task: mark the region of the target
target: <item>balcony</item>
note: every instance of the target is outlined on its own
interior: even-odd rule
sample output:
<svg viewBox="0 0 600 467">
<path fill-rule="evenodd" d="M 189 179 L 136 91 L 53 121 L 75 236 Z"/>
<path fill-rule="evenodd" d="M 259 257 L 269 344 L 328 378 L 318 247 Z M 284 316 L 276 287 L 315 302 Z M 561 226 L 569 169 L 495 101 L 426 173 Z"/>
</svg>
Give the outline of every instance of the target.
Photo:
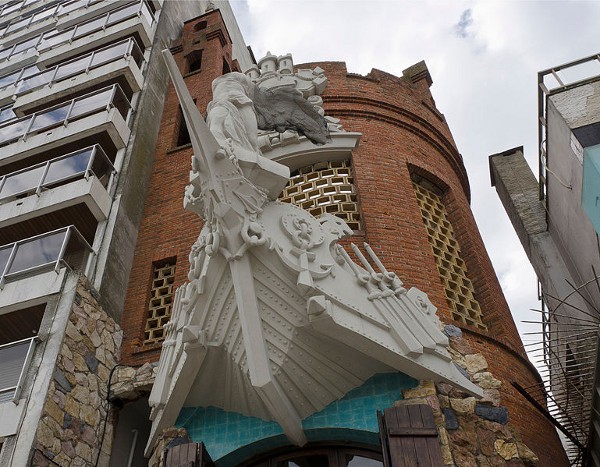
<svg viewBox="0 0 600 467">
<path fill-rule="evenodd" d="M 0 247 L 0 290 L 4 289 L 7 283 L 22 278 L 31 277 L 44 272 L 52 271 L 57 274 L 64 266 L 73 269 L 79 269 L 85 266 L 88 257 L 92 250 L 87 242 L 73 225 L 5 245 Z"/>
<path fill-rule="evenodd" d="M 142 52 L 134 39 L 131 38 L 103 48 L 40 72 L 31 74 L 30 68 L 23 68 L 19 76 L 15 73 L 11 75 L 15 82 L 7 84 L 12 79 L 5 78 L 0 85 L 5 85 L 4 89 L 0 89 L 0 103 L 6 101 L 16 101 L 13 110 L 19 117 L 36 109 L 40 107 L 41 103 L 61 100 L 87 89 L 96 89 L 111 82 L 118 82 L 128 96 L 141 90 L 143 83 L 142 67 L 144 62 L 144 57 Z"/>
<path fill-rule="evenodd" d="M 118 4 L 110 0 L 72 0 L 61 4 L 57 13 L 58 20 L 55 27 L 59 30 L 62 30 L 73 27 L 78 23 L 82 23 L 102 14 L 114 9 Z M 154 2 L 150 2 L 151 11 L 154 12 L 156 8 L 152 8 Z"/>
<path fill-rule="evenodd" d="M 0 49 L 0 62 L 5 70 L 10 71 L 29 65 L 37 61 L 40 66 L 47 67 L 81 53 L 89 50 L 93 50 L 106 43 L 115 41 L 123 37 L 135 35 L 145 47 L 151 45 L 155 20 L 154 16 L 146 0 L 142 0 L 111 11 L 103 15 L 63 31 L 52 30 L 4 48 Z"/>
<path fill-rule="evenodd" d="M 60 292 L 62 287 L 65 275 L 68 269 L 76 270 L 85 269 L 92 254 L 92 250 L 89 244 L 73 225 L 0 246 L 0 308 L 4 314 L 28 306 L 38 304 L 46 297 Z"/>
<path fill-rule="evenodd" d="M 0 224 L 3 228 L 74 206 L 86 206 L 95 221 L 94 224 L 107 218 L 110 208 L 114 177 L 116 172 L 111 162 L 98 144 L 6 175 L 0 178 Z M 80 226 L 80 230 L 89 230 Z"/>
<path fill-rule="evenodd" d="M 125 147 L 130 131 L 126 124 L 131 108 L 130 103 L 118 85 L 113 85 L 94 92 L 19 119 L 9 121 L 0 125 L 0 147 L 4 148 L 0 151 L 0 165 L 5 165 L 48 150 L 55 147 L 98 133 L 106 132 L 112 143 L 118 149 Z"/>
<path fill-rule="evenodd" d="M 32 14 L 19 16 L 6 23 L 0 27 L 0 42 L 4 46 L 38 34 L 47 29 L 53 28 L 56 21 L 56 13 L 59 6 L 55 3 L 51 3 L 35 9 Z"/>
<path fill-rule="evenodd" d="M 8 22 L 13 21 L 21 16 L 26 14 L 39 8 L 38 0 L 24 0 L 22 1 L 11 3 L 7 1 L 4 5 L 0 5 L 0 21 L 2 25 L 6 25 Z"/>
</svg>

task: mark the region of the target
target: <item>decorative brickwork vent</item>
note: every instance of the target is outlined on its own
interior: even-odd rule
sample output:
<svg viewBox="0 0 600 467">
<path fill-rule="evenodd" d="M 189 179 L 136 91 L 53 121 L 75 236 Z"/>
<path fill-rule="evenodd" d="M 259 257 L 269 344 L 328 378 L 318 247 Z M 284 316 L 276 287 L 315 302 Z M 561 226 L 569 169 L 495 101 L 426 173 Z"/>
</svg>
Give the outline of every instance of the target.
<svg viewBox="0 0 600 467">
<path fill-rule="evenodd" d="M 173 285 L 175 274 L 175 265 L 176 261 L 174 259 L 167 262 L 154 263 L 153 268 L 153 275 L 151 287 L 147 318 L 144 333 L 144 345 L 149 345 L 158 344 L 164 340 L 164 333 L 163 326 L 170 320 L 173 295 Z"/>
<path fill-rule="evenodd" d="M 483 329 L 488 329 L 482 322 L 480 305 L 474 296 L 474 289 L 472 283 L 468 278 L 466 265 L 460 255 L 460 248 L 454 234 L 452 226 L 448 219 L 446 209 L 440 196 L 431 189 L 427 188 L 421 184 L 413 182 L 414 188 L 430 243 L 445 290 L 446 296 L 452 310 L 452 316 L 454 320 Z"/>
<path fill-rule="evenodd" d="M 351 229 L 355 231 L 361 231 L 361 226 L 357 198 L 355 193 L 349 160 L 320 162 L 313 165 L 304 167 L 298 170 L 297 174 L 293 175 L 280 196 L 280 201 L 294 204 L 306 210 L 316 217 L 326 213 L 332 214 L 345 220 Z"/>
</svg>

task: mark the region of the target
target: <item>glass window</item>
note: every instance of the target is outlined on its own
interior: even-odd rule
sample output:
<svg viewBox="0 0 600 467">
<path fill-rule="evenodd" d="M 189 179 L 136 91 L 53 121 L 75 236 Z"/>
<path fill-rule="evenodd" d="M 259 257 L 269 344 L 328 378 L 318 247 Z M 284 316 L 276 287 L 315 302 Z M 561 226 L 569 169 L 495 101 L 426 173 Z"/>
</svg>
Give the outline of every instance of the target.
<svg viewBox="0 0 600 467">
<path fill-rule="evenodd" d="M 44 86 L 45 85 L 50 82 L 54 72 L 54 69 L 52 69 L 26 78 L 18 83 L 16 90 L 16 93 L 19 94 L 23 93 L 29 90 Z"/>
<path fill-rule="evenodd" d="M 80 58 L 60 65 L 58 66 L 58 70 L 56 74 L 55 80 L 57 81 L 73 75 L 78 73 L 86 69 L 88 65 L 90 58 L 90 54 Z"/>
<path fill-rule="evenodd" d="M 44 50 L 51 47 L 56 46 L 70 40 L 74 30 L 70 29 L 62 32 L 52 31 L 43 35 L 37 50 Z"/>
<path fill-rule="evenodd" d="M 139 10 L 139 3 L 136 2 L 126 7 L 119 10 L 114 11 L 109 14 L 108 24 L 111 25 L 133 16 L 135 16 Z"/>
<path fill-rule="evenodd" d="M 16 118 L 16 116 L 13 111 L 12 105 L 0 108 L 0 122 L 3 122 Z"/>
<path fill-rule="evenodd" d="M 324 455 L 313 455 L 311 456 L 305 456 L 294 458 L 290 460 L 280 461 L 276 463 L 277 467 L 329 467 L 329 461 L 328 456 Z"/>
<path fill-rule="evenodd" d="M 30 345 L 30 340 L 25 341 L 17 344 L 8 345 L 0 347 L 0 402 L 5 402 L 13 398 L 14 388 L 18 385 L 21 372 L 26 361 Z"/>
<path fill-rule="evenodd" d="M 14 55 L 18 53 L 23 52 L 36 46 L 39 39 L 39 36 L 20 43 L 16 45 L 11 55 Z"/>
<path fill-rule="evenodd" d="M 345 454 L 345 467 L 383 467 L 383 462 L 379 460 L 374 459 L 352 454 Z"/>
<path fill-rule="evenodd" d="M 66 232 L 64 229 L 55 233 L 23 242 L 17 245 L 17 250 L 13 262 L 10 266 L 8 273 L 15 273 L 46 264 L 57 262 Z"/>
<path fill-rule="evenodd" d="M 13 244 L 10 244 L 0 249 L 0 275 L 2 275 L 9 259 L 11 252 L 13 248 Z"/>
</svg>

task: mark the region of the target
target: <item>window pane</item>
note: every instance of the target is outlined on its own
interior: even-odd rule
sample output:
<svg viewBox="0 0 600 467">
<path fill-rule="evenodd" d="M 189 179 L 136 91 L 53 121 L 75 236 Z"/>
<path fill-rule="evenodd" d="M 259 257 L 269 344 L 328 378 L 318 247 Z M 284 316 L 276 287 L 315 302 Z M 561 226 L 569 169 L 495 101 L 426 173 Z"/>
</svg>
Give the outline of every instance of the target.
<svg viewBox="0 0 600 467">
<path fill-rule="evenodd" d="M 20 52 L 22 52 L 34 47 L 37 44 L 39 37 L 34 37 L 34 38 L 16 45 L 12 55 L 14 55 Z"/>
<path fill-rule="evenodd" d="M 64 121 L 67 116 L 70 104 L 68 104 L 61 107 L 39 114 L 34 117 L 34 122 L 31 127 L 30 131 L 34 132 L 37 131 L 54 126 Z"/>
<path fill-rule="evenodd" d="M 78 38 L 84 35 L 86 35 L 92 32 L 100 29 L 103 27 L 105 20 L 105 15 L 99 18 L 83 24 L 77 26 L 75 33 L 75 37 Z"/>
<path fill-rule="evenodd" d="M 29 340 L 22 343 L 5 347 L 0 347 L 0 391 L 16 386 L 18 383 L 21 372 L 27 356 L 28 351 L 30 344 Z M 0 393 L 0 402 L 12 399 L 13 390 L 9 393 Z"/>
<path fill-rule="evenodd" d="M 277 462 L 277 467 L 329 467 L 328 456 L 324 455 L 310 455 L 308 456 L 303 456 L 294 458 L 290 460 L 282 461 Z"/>
<path fill-rule="evenodd" d="M 58 70 L 55 79 L 57 81 L 80 72 L 86 68 L 90 60 L 90 56 L 86 54 L 86 56 L 71 62 L 65 63 L 58 66 Z"/>
<path fill-rule="evenodd" d="M 0 127 L 0 144 L 8 142 L 17 139 L 23 135 L 31 119 L 24 119 L 5 126 Z"/>
<path fill-rule="evenodd" d="M 109 104 L 109 100 L 112 93 L 112 88 L 107 89 L 107 90 L 80 100 L 77 100 L 74 104 L 70 118 L 73 118 L 102 108 Z"/>
<path fill-rule="evenodd" d="M 118 11 L 111 12 L 109 18 L 108 24 L 114 24 L 125 19 L 136 15 L 139 9 L 139 3 L 135 3 Z"/>
<path fill-rule="evenodd" d="M 16 93 L 19 94 L 23 93 L 29 90 L 43 86 L 49 82 L 54 71 L 53 69 L 42 73 L 31 76 L 19 82 L 17 88 Z"/>
<path fill-rule="evenodd" d="M 92 150 L 87 151 L 75 154 L 73 156 L 55 161 L 50 164 L 48 172 L 44 181 L 45 184 L 49 184 L 81 173 L 85 172 L 92 152 Z"/>
<path fill-rule="evenodd" d="M 0 193 L 0 198 L 2 199 L 31 190 L 36 188 L 40 181 L 44 171 L 44 165 L 36 168 L 7 177 Z"/>
<path fill-rule="evenodd" d="M 378 460 L 364 457 L 357 455 L 347 454 L 345 455 L 346 461 L 346 467 L 383 467 L 383 462 Z"/>
<path fill-rule="evenodd" d="M 62 230 L 53 234 L 27 241 L 18 245 L 14 260 L 9 270 L 9 273 L 16 273 L 34 267 L 43 265 L 57 261 L 66 231 Z"/>
<path fill-rule="evenodd" d="M 63 32 L 53 32 L 44 35 L 37 50 L 43 50 L 63 43 L 69 40 L 74 30 L 70 29 Z"/>
<path fill-rule="evenodd" d="M 9 245 L 0 249 L 0 275 L 3 273 L 9 258 L 10 254 L 12 250 L 13 246 L 12 244 Z"/>
<path fill-rule="evenodd" d="M 128 46 L 128 42 L 117 45 L 108 49 L 105 49 L 95 53 L 91 66 L 97 66 L 110 61 L 120 56 L 124 56 L 127 52 Z"/>
</svg>

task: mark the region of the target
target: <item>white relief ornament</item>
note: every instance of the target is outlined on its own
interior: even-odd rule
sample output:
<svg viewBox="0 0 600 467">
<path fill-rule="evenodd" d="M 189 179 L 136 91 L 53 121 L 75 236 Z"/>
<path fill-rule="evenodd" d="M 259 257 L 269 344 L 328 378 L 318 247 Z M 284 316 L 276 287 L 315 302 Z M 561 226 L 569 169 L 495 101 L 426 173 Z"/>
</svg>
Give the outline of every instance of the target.
<svg viewBox="0 0 600 467">
<path fill-rule="evenodd" d="M 282 215 L 281 222 L 285 230 L 291 237 L 295 246 L 303 250 L 309 250 L 323 243 L 325 238 L 320 225 L 314 218 L 306 216 L 302 216 L 296 213 L 291 213 L 283 216 Z"/>
</svg>

